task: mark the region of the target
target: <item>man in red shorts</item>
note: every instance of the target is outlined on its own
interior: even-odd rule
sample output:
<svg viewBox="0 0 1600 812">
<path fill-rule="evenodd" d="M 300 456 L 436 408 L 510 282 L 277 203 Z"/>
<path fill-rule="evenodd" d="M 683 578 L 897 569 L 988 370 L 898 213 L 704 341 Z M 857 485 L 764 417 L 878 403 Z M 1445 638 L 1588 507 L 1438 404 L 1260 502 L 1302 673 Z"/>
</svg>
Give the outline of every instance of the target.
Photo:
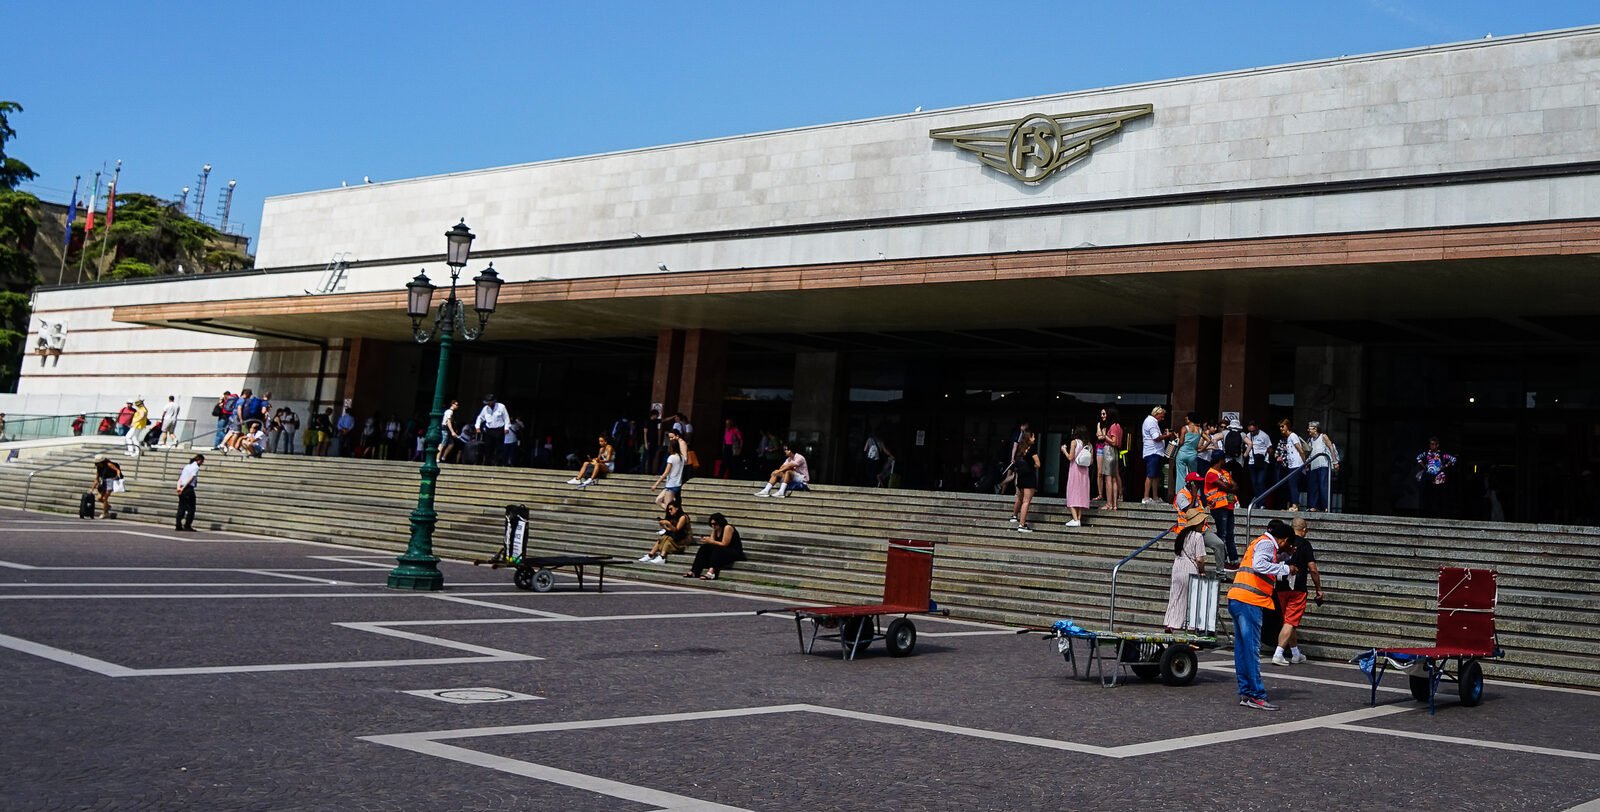
<svg viewBox="0 0 1600 812">
<path fill-rule="evenodd" d="M 1293 537 L 1290 543 L 1294 551 L 1286 562 L 1294 566 L 1296 574 L 1278 580 L 1279 605 L 1282 609 L 1283 621 L 1272 663 L 1281 666 L 1303 663 L 1306 659 L 1299 647 L 1297 631 L 1302 622 L 1307 602 L 1306 579 L 1309 572 L 1315 591 L 1315 600 L 1320 604 L 1325 597 L 1313 548 L 1308 538 L 1308 525 L 1305 519 L 1297 518 L 1292 523 Z M 1290 656 L 1285 656 L 1286 647 Z"/>
</svg>

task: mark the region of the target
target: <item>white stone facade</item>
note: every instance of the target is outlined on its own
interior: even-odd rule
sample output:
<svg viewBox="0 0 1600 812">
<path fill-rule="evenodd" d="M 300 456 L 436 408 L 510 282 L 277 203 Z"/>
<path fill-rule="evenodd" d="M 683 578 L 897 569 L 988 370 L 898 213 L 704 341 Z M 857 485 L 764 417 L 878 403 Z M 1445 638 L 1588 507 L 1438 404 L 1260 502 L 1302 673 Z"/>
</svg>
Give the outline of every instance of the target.
<svg viewBox="0 0 1600 812">
<path fill-rule="evenodd" d="M 1214 75 L 270 198 L 264 208 L 256 274 L 41 291 L 35 300 L 40 316 L 69 321 L 69 342 L 60 360 L 44 368 L 30 355 L 18 397 L 0 396 L 0 411 L 75 411 L 89 399 L 118 404 L 130 394 L 204 396 L 248 385 L 264 371 L 290 375 L 270 384 L 281 400 L 306 401 L 319 356 L 305 345 L 258 346 L 253 340 L 112 323 L 111 306 L 295 295 L 318 286 L 324 265 L 337 253 L 376 264 L 351 270 L 347 291 L 398 290 L 418 270 L 411 257 L 440 255 L 444 230 L 463 217 L 479 236 L 474 252 L 600 242 L 604 245 L 494 258 L 508 282 L 686 271 L 699 271 L 1057 249 L 1600 217 L 1600 175 L 1584 174 L 1282 197 L 1253 196 L 1138 206 L 1138 198 L 1600 161 L 1600 27 L 1587 28 Z M 1088 159 L 1037 186 L 1026 186 L 981 165 L 971 154 L 927 136 L 933 128 L 1136 104 L 1153 104 L 1154 113 L 1098 145 Z M 1129 209 L 853 229 L 852 221 L 1088 201 L 1130 201 Z M 629 245 L 631 238 L 837 223 L 840 230 L 732 239 L 703 236 L 672 243 Z"/>
</svg>

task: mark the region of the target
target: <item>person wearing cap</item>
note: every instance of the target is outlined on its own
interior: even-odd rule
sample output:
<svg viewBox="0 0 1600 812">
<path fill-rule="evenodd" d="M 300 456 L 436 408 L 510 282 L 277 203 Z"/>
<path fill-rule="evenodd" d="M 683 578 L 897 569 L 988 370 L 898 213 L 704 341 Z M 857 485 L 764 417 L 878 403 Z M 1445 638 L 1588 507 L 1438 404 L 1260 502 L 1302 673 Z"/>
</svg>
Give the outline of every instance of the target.
<svg viewBox="0 0 1600 812">
<path fill-rule="evenodd" d="M 1263 611 L 1275 608 L 1273 596 L 1277 577 L 1296 575 L 1296 566 L 1279 562 L 1280 552 L 1291 542 L 1291 529 L 1280 518 L 1269 523 L 1265 533 L 1250 543 L 1232 586 L 1227 594 L 1229 613 L 1235 628 L 1234 655 L 1240 706 L 1263 711 L 1276 711 L 1280 708 L 1268 700 L 1260 669 L 1260 652 Z"/>
<path fill-rule="evenodd" d="M 1196 472 L 1191 472 L 1186 475 L 1183 485 L 1174 499 L 1173 506 L 1179 513 L 1180 521 L 1190 509 L 1197 508 L 1203 512 L 1208 511 L 1204 491 L 1205 477 Z M 1204 545 L 1213 550 L 1216 558 L 1223 559 L 1227 546 L 1223 541 L 1211 528 L 1210 521 L 1200 528 Z M 1183 527 L 1181 523 L 1173 526 L 1170 531 L 1178 535 Z"/>
<path fill-rule="evenodd" d="M 1180 511 L 1178 523 L 1174 528 L 1174 559 L 1171 570 L 1171 582 L 1164 622 L 1165 631 L 1170 632 L 1186 628 L 1188 620 L 1188 597 L 1190 576 L 1203 575 L 1206 569 L 1206 547 L 1204 539 L 1207 523 L 1206 509 L 1196 500 L 1190 500 L 1188 506 Z M 1186 485 L 1185 491 L 1191 490 L 1192 479 Z"/>
<path fill-rule="evenodd" d="M 196 508 L 196 492 L 200 468 L 206 459 L 203 455 L 196 454 L 182 470 L 175 491 L 178 496 L 178 509 L 175 521 L 175 530 L 182 532 L 194 532 L 193 524 Z"/>
<path fill-rule="evenodd" d="M 148 410 L 141 397 L 133 401 L 134 411 L 129 423 L 129 430 L 125 433 L 126 443 L 125 455 L 132 457 L 137 457 L 151 426 Z"/>
<path fill-rule="evenodd" d="M 504 441 L 504 435 L 510 421 L 509 413 L 505 405 L 496 401 L 495 395 L 489 393 L 484 397 L 482 409 L 476 419 L 474 426 L 484 449 L 490 449 L 483 456 L 483 460 L 491 462 L 497 458 L 499 450 Z"/>
<path fill-rule="evenodd" d="M 110 509 L 110 497 L 117 484 L 123 480 L 123 472 L 119 465 L 102 454 L 93 457 L 93 463 L 95 467 L 95 478 L 92 490 L 100 504 L 103 512 L 100 518 L 107 519 L 111 518 Z"/>
<path fill-rule="evenodd" d="M 1211 461 L 1211 465 L 1204 475 L 1203 495 L 1207 506 L 1216 524 L 1216 530 L 1225 547 L 1226 561 L 1230 566 L 1238 560 L 1238 553 L 1233 540 L 1237 485 L 1230 470 L 1228 456 L 1220 454 Z"/>
</svg>

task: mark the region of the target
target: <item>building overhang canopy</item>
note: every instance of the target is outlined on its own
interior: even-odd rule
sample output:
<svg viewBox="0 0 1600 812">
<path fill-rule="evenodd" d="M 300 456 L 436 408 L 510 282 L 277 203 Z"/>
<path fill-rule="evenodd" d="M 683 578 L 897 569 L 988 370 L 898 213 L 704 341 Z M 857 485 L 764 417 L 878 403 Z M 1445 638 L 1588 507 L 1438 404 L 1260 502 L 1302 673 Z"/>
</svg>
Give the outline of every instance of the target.
<svg viewBox="0 0 1600 812">
<path fill-rule="evenodd" d="M 1040 252 L 507 283 L 490 324 L 490 337 L 503 341 L 650 335 L 661 329 L 705 328 L 740 333 L 923 330 L 1150 324 L 1196 315 L 1252 314 L 1275 320 L 1418 318 L 1446 313 L 1467 317 L 1593 314 L 1600 300 L 1600 220 L 1118 247 L 1092 247 Z M 112 317 L 119 322 L 267 337 L 411 339 L 405 290 L 119 306 Z"/>
</svg>

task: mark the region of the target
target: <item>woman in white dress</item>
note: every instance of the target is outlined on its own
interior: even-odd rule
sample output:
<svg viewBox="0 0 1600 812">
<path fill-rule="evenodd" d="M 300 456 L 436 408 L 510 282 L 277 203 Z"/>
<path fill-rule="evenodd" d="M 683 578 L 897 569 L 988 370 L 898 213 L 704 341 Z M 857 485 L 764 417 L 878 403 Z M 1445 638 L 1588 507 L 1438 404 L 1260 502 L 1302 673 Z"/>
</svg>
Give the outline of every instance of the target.
<svg viewBox="0 0 1600 812">
<path fill-rule="evenodd" d="M 1171 569 L 1171 583 L 1164 625 L 1167 632 L 1184 629 L 1188 624 L 1188 592 L 1190 575 L 1204 575 L 1206 562 L 1206 549 L 1204 537 L 1207 526 L 1208 515 L 1202 506 L 1195 504 L 1180 512 L 1179 523 L 1172 529 L 1176 536 L 1174 544 L 1175 557 Z"/>
</svg>

